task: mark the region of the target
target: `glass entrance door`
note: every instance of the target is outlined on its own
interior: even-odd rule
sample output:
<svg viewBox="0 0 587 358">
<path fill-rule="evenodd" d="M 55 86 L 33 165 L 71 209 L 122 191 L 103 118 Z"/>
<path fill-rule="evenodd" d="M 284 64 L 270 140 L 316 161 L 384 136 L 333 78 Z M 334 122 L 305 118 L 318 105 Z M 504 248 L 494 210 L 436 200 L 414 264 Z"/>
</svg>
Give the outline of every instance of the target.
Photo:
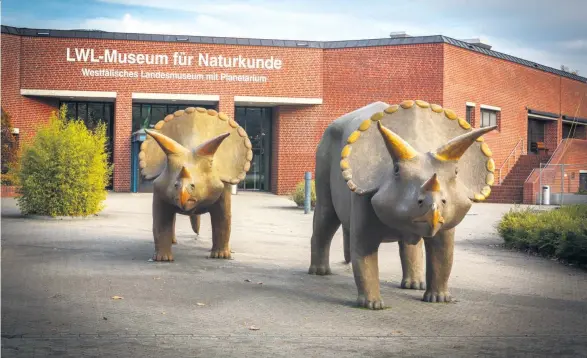
<svg viewBox="0 0 587 358">
<path fill-rule="evenodd" d="M 540 120 L 532 119 L 528 119 L 528 153 L 533 153 L 537 154 L 540 144 L 544 145 L 545 135 L 545 122 Z"/>
<path fill-rule="evenodd" d="M 238 124 L 245 129 L 252 144 L 253 158 L 250 169 L 245 179 L 238 184 L 238 188 L 242 190 L 249 190 L 270 191 L 270 168 L 271 136 L 271 124 L 272 112 L 271 108 L 241 107 L 236 107 L 235 112 L 235 117 Z"/>
</svg>

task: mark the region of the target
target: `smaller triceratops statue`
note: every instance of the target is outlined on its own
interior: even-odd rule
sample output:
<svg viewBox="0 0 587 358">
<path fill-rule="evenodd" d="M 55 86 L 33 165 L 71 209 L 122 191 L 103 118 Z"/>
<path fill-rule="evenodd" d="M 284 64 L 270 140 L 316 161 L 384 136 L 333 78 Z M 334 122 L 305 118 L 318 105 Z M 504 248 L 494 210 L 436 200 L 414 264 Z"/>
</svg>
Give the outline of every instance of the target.
<svg viewBox="0 0 587 358">
<path fill-rule="evenodd" d="M 172 244 L 176 243 L 175 234 L 175 214 L 189 215 L 194 232 L 199 233 L 200 214 L 210 213 L 212 228 L 212 238 L 213 244 L 210 258 L 231 258 L 229 243 L 231 227 L 231 185 L 237 184 L 244 179 L 252 158 L 252 145 L 244 129 L 233 120 L 223 113 L 201 108 L 190 107 L 169 115 L 155 125 L 154 130 L 145 130 L 149 136 L 142 144 L 139 156 L 139 165 L 145 178 L 153 179 L 153 233 L 155 246 L 154 261 L 173 261 Z"/>
<path fill-rule="evenodd" d="M 455 228 L 463 219 L 474 201 L 485 200 L 493 183 L 495 166 L 490 150 L 481 135 L 494 130 L 496 126 L 473 130 L 470 125 L 450 110 L 419 100 L 407 100 L 398 105 L 375 102 L 339 118 L 328 126 L 318 146 L 316 161 L 316 201 L 311 248 L 310 274 L 330 275 L 329 254 L 332 237 L 342 223 L 345 261 L 351 261 L 358 293 L 357 305 L 371 309 L 383 309 L 384 305 L 380 293 L 378 262 L 378 247 L 383 242 L 398 242 L 403 274 L 401 288 L 426 289 L 422 300 L 429 302 L 448 302 L 452 299 L 447 285 L 452 266 Z M 426 249 L 426 282 L 423 281 L 424 265 L 422 250 L 422 238 Z"/>
</svg>

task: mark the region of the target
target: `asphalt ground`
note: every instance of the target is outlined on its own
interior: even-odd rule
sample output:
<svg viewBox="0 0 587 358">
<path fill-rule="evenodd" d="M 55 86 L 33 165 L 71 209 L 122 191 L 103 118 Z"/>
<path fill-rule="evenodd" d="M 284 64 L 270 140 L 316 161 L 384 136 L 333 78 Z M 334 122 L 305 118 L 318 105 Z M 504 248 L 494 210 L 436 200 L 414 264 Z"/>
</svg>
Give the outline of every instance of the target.
<svg viewBox="0 0 587 358">
<path fill-rule="evenodd" d="M 207 259 L 212 244 L 209 216 L 203 215 L 200 238 L 192 232 L 188 217 L 178 217 L 174 263 L 149 262 L 153 249 L 151 226 L 151 194 L 110 193 L 104 211 L 92 219 L 59 220 L 21 217 L 13 199 L 2 199 L 2 253 L 1 257 L 2 357 L 393 357 L 587 357 L 587 272 L 549 260 L 502 248 L 494 224 L 512 206 L 496 204 L 475 204 L 457 230 L 455 258 L 449 285 L 454 301 L 447 304 L 421 302 L 423 291 L 400 289 L 401 271 L 397 243 L 382 244 L 379 258 L 382 293 L 387 309 L 375 312 L 355 307 L 356 291 L 351 266 L 344 264 L 340 229 L 333 240 L 331 254 L 332 276 L 308 275 L 312 214 L 306 215 L 286 198 L 268 194 L 241 192 L 233 198 L 232 260 Z"/>
</svg>

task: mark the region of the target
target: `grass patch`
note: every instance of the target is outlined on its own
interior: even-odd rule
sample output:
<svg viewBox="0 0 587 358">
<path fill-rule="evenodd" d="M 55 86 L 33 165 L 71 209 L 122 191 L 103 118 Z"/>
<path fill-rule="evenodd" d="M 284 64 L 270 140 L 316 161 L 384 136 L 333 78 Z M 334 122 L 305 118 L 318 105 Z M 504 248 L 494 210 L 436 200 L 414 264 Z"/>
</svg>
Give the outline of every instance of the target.
<svg viewBox="0 0 587 358">
<path fill-rule="evenodd" d="M 556 258 L 562 261 L 583 266 L 587 265 L 587 204 L 582 204 L 564 206 L 557 209 L 546 211 L 540 211 L 529 209 L 513 209 L 504 215 L 498 226 L 498 232 L 505 242 L 506 247 L 537 254 L 545 257 Z"/>
</svg>

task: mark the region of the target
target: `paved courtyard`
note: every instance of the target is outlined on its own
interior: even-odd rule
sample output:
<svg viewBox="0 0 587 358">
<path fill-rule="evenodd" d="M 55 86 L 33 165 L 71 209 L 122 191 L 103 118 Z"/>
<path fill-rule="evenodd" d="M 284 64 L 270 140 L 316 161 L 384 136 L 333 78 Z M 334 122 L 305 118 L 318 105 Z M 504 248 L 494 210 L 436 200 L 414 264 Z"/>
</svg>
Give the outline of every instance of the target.
<svg viewBox="0 0 587 358">
<path fill-rule="evenodd" d="M 174 246 L 175 263 L 148 262 L 153 250 L 150 194 L 109 194 L 105 211 L 95 218 L 82 220 L 46 220 L 22 218 L 12 199 L 2 199 L 2 357 L 361 357 L 413 356 L 424 357 L 587 356 L 587 272 L 551 261 L 503 249 L 493 226 L 510 205 L 475 204 L 457 231 L 455 260 L 449 284 L 456 301 L 447 305 L 420 302 L 423 291 L 400 290 L 401 270 L 397 244 L 383 244 L 380 251 L 380 274 L 383 298 L 389 309 L 374 312 L 354 307 L 356 290 L 350 265 L 343 264 L 342 235 L 339 230 L 333 241 L 331 255 L 332 276 L 323 277 L 308 275 L 312 215 L 306 215 L 286 198 L 260 193 L 239 193 L 233 200 L 232 260 L 206 259 L 212 242 L 209 215 L 203 216 L 201 237 L 195 238 L 187 217 L 177 217 L 178 245 Z"/>
</svg>

